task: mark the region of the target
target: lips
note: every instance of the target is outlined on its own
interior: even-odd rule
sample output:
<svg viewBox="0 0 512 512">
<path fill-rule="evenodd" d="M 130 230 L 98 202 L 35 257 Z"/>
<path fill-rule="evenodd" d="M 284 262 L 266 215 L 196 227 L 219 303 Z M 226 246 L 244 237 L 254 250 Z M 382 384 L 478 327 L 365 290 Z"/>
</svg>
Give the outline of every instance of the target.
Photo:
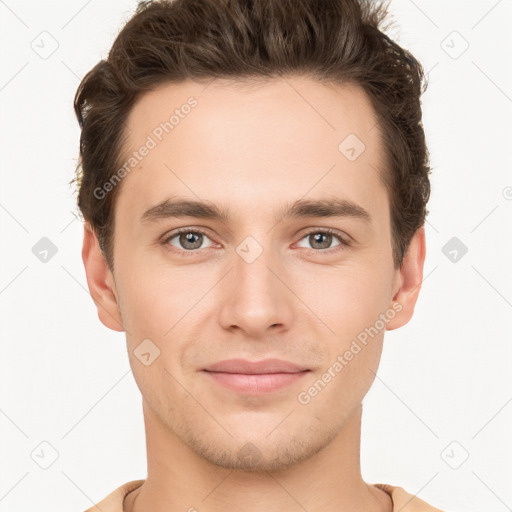
<svg viewBox="0 0 512 512">
<path fill-rule="evenodd" d="M 204 369 L 203 371 L 212 372 L 238 374 L 253 375 L 257 375 L 283 373 L 298 373 L 308 371 L 309 368 L 288 361 L 277 359 L 270 359 L 254 362 L 242 359 L 232 359 L 218 362 L 211 365 Z"/>
<path fill-rule="evenodd" d="M 290 362 L 278 359 L 268 359 L 256 362 L 239 359 L 230 359 L 213 364 L 203 370 L 203 374 L 213 382 L 237 394 L 258 396 L 276 392 L 299 382 L 309 373 L 310 369 Z"/>
</svg>

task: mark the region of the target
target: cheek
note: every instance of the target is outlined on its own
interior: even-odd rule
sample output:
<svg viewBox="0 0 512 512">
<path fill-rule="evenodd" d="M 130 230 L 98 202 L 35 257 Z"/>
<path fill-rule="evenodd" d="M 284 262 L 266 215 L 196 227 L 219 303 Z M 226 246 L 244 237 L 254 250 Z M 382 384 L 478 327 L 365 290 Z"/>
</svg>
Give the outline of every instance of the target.
<svg viewBox="0 0 512 512">
<path fill-rule="evenodd" d="M 200 283 L 197 274 L 184 268 L 173 269 L 164 264 L 150 265 L 137 269 L 137 263 L 133 261 L 129 272 L 123 273 L 126 277 L 120 280 L 122 293 L 121 309 L 128 331 L 134 336 L 153 337 L 164 340 L 171 337 L 174 329 L 179 327 L 182 320 L 190 321 L 196 311 L 196 306 L 201 296 L 204 285 Z"/>
<path fill-rule="evenodd" d="M 183 344 L 187 338 L 182 330 L 191 324 L 189 315 L 194 311 L 191 307 L 197 300 L 192 287 L 184 287 L 180 279 L 173 278 L 173 274 L 167 270 L 165 273 L 154 266 L 150 272 L 143 269 L 138 273 L 132 271 L 129 278 L 123 281 L 122 294 L 122 315 L 125 322 L 127 347 L 134 378 L 142 394 L 155 411 L 162 410 L 187 398 L 176 380 L 182 381 L 180 364 Z"/>
<path fill-rule="evenodd" d="M 342 348 L 350 339 L 366 328 L 372 326 L 389 305 L 389 287 L 385 278 L 386 274 L 377 268 L 364 265 L 347 264 L 336 268 L 321 268 L 317 272 L 303 273 L 295 277 L 295 284 L 293 288 L 306 306 L 307 313 L 313 320 L 316 316 L 321 322 L 327 336 L 336 340 L 338 348 Z"/>
<path fill-rule="evenodd" d="M 342 412 L 355 406 L 365 396 L 375 377 L 380 359 L 385 325 L 379 319 L 381 314 L 386 312 L 389 302 L 388 292 L 384 272 L 379 272 L 379 267 L 360 266 L 332 269 L 329 276 L 323 277 L 321 272 L 301 291 L 303 299 L 319 317 L 320 324 L 312 314 L 311 321 L 319 325 L 317 336 L 319 340 L 323 339 L 322 348 L 325 352 L 325 365 L 316 377 L 312 394 L 316 392 L 323 397 L 315 400 L 318 406 L 329 404 L 327 409 Z"/>
<path fill-rule="evenodd" d="M 208 300 L 200 300 L 214 284 L 185 268 L 170 269 L 168 265 L 157 265 L 131 272 L 128 279 L 121 280 L 122 299 L 121 304 L 123 320 L 125 322 L 127 346 L 133 372 L 140 389 L 153 387 L 157 390 L 155 400 L 162 400 L 164 388 L 168 392 L 176 387 L 176 382 L 172 376 L 181 381 L 183 373 L 190 370 L 184 359 L 187 355 L 201 339 L 201 325 L 207 314 L 204 308 L 208 307 Z M 154 362 L 147 366 L 143 364 L 154 358 Z"/>
</svg>

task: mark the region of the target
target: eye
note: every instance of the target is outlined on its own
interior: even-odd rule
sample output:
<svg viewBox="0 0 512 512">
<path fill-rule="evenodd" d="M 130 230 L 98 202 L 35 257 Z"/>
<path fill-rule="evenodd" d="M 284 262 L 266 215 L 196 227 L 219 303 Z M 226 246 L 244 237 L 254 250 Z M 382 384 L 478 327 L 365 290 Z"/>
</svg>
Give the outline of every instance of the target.
<svg viewBox="0 0 512 512">
<path fill-rule="evenodd" d="M 184 255 L 192 255 L 205 248 L 212 247 L 214 244 L 204 231 L 199 229 L 183 228 L 173 232 L 164 238 L 161 243 L 167 247 L 170 251 Z M 311 249 L 317 253 L 321 252 L 332 253 L 350 246 L 350 241 L 343 239 L 335 230 L 327 229 L 320 229 L 312 230 L 300 239 L 311 243 Z M 210 244 L 204 246 L 205 241 L 210 241 Z M 339 241 L 335 245 L 331 245 L 336 241 Z"/>
<path fill-rule="evenodd" d="M 318 230 L 311 231 L 300 240 L 305 240 L 311 244 L 312 249 L 318 252 L 334 252 L 338 250 L 342 250 L 350 244 L 333 230 L 329 229 L 316 229 Z M 337 239 L 338 243 L 332 246 L 332 242 Z M 329 249 L 335 249 L 332 251 Z"/>
<path fill-rule="evenodd" d="M 205 240 L 210 240 L 206 233 L 200 230 L 194 229 L 186 228 L 174 232 L 165 238 L 162 242 L 162 244 L 177 248 L 178 252 L 197 252 L 197 250 L 204 248 L 203 244 Z M 214 244 L 205 246 L 208 247 Z M 174 243 L 172 241 L 176 239 Z M 170 249 L 173 251 L 176 249 Z"/>
</svg>

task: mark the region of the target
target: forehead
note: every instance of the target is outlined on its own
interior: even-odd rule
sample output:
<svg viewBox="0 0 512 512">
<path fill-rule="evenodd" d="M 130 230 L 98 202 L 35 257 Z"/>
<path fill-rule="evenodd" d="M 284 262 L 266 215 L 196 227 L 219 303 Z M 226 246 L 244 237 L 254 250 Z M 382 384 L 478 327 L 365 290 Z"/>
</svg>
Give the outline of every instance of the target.
<svg viewBox="0 0 512 512">
<path fill-rule="evenodd" d="M 174 83 L 166 83 L 149 92 L 143 93 L 129 113 L 126 124 L 129 133 L 128 142 L 131 147 L 135 147 L 150 133 L 157 142 L 172 132 L 177 135 L 185 130 L 184 125 L 192 125 L 198 136 L 207 135 L 205 142 L 212 139 L 218 131 L 234 135 L 227 130 L 234 129 L 237 135 L 241 128 L 246 135 L 259 131 L 264 141 L 265 120 L 270 133 L 279 127 L 294 127 L 307 134 L 306 121 L 310 126 L 310 132 L 316 131 L 320 137 L 330 132 L 339 136 L 347 129 L 352 129 L 369 142 L 373 141 L 370 131 L 375 127 L 377 119 L 369 98 L 361 87 L 351 83 L 341 84 L 322 82 L 304 77 L 283 77 L 271 79 L 246 79 L 242 82 L 224 79 L 213 80 L 207 83 L 200 83 L 190 80 Z M 256 129 L 251 132 L 251 124 Z M 257 126 L 251 121 L 257 121 Z"/>
<path fill-rule="evenodd" d="M 312 196 L 339 191 L 339 197 L 347 196 L 369 204 L 382 187 L 378 173 L 383 172 L 381 143 L 375 114 L 370 101 L 362 89 L 353 84 L 335 85 L 301 77 L 289 77 L 249 83 L 238 83 L 228 80 L 215 80 L 209 84 L 190 81 L 165 84 L 143 95 L 132 109 L 127 119 L 127 141 L 124 152 L 125 162 L 137 152 L 136 162 L 123 179 L 118 208 L 124 212 L 128 207 L 134 219 L 149 207 L 174 194 L 230 205 L 245 211 L 251 204 L 263 209 L 282 200 L 298 199 L 306 194 Z"/>
</svg>

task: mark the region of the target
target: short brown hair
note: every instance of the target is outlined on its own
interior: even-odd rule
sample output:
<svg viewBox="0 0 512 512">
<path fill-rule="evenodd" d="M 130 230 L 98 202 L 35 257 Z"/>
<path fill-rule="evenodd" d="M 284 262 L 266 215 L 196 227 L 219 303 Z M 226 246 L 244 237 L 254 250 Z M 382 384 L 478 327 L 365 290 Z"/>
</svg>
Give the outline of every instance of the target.
<svg viewBox="0 0 512 512">
<path fill-rule="evenodd" d="M 296 75 L 340 83 L 354 82 L 365 91 L 375 109 L 385 150 L 386 172 L 381 176 L 388 192 L 390 209 L 393 261 L 396 268 L 400 268 L 411 239 L 417 229 L 423 225 L 428 211 L 425 207 L 430 195 L 429 158 L 422 122 L 420 97 L 426 88 L 422 66 L 411 54 L 388 37 L 380 28 L 388 15 L 388 4 L 369 0 L 154 0 L 139 2 L 135 12 L 118 35 L 106 60 L 102 60 L 86 74 L 79 86 L 74 101 L 74 108 L 81 128 L 80 153 L 74 179 L 78 185 L 77 204 L 84 218 L 93 228 L 109 267 L 113 272 L 114 208 L 121 186 L 114 187 L 105 197 L 98 199 L 95 190 L 104 185 L 121 165 L 121 155 L 126 136 L 125 123 L 130 110 L 143 93 L 165 83 L 223 78 L 239 81 L 250 78 L 271 78 L 277 76 Z"/>
</svg>

